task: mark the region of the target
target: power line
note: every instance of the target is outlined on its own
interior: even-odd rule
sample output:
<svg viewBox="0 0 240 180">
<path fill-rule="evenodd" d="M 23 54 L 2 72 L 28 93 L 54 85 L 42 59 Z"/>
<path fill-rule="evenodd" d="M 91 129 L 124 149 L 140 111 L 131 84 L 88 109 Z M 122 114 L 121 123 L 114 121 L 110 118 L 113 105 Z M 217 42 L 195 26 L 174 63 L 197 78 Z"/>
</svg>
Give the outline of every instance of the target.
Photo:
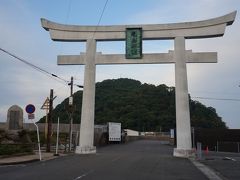
<svg viewBox="0 0 240 180">
<path fill-rule="evenodd" d="M 92 39 L 93 39 L 97 30 L 98 26 L 99 26 L 101 21 L 106 8 L 108 3 L 108 0 L 106 0 L 103 8 L 100 16 L 97 24 L 95 29 L 93 33 Z M 87 46 L 87 48 L 88 48 L 88 47 Z"/>
<path fill-rule="evenodd" d="M 98 27 L 101 21 L 106 8 L 107 4 L 108 4 L 108 0 L 106 0 L 106 2 L 105 3 L 102 11 L 100 17 L 98 21 L 97 27 Z"/>
<path fill-rule="evenodd" d="M 240 99 L 228 98 L 217 98 L 205 97 L 201 97 L 197 96 L 193 97 L 191 95 L 191 99 L 201 99 L 216 100 L 231 101 L 240 101 Z M 129 89 L 119 88 L 113 87 L 112 89 L 115 90 L 128 92 L 132 92 L 136 93 L 137 92 L 136 89 Z M 159 94 L 157 92 L 149 93 L 144 92 L 144 93 L 140 95 L 142 96 L 155 96 Z M 108 89 L 104 91 L 109 91 L 110 89 Z"/>
<path fill-rule="evenodd" d="M 230 101 L 240 101 L 240 99 L 224 98 L 218 98 L 204 97 L 192 97 L 190 98 L 203 99 L 213 100 L 217 100 Z"/>
<path fill-rule="evenodd" d="M 69 18 L 70 12 L 71 10 L 72 0 L 69 0 L 67 13 L 66 22 L 66 24 Z"/>
<path fill-rule="evenodd" d="M 93 39 L 97 30 L 98 26 L 99 26 L 101 21 L 106 8 L 108 3 L 108 0 L 106 0 L 103 8 L 100 16 L 98 20 L 98 22 L 95 29 L 93 33 L 93 35 L 91 39 Z"/>
<path fill-rule="evenodd" d="M 97 30 L 97 29 L 99 26 L 101 21 L 106 8 L 108 3 L 108 0 L 106 0 L 103 8 L 100 16 L 98 20 L 98 22 L 94 31 L 91 39 L 93 39 Z M 85 48 L 88 49 L 88 48 L 89 47 Z"/>
<path fill-rule="evenodd" d="M 104 5 L 100 16 L 98 20 L 98 22 L 94 31 L 92 35 L 92 38 L 91 39 L 93 40 L 98 27 L 99 26 L 105 11 L 109 0 L 106 0 Z M 89 43 L 86 47 L 86 51 L 88 48 L 90 47 L 87 47 L 91 45 Z M 85 61 L 86 56 L 84 59 Z"/>
<path fill-rule="evenodd" d="M 44 69 L 37 66 L 31 63 L 26 60 L 23 60 L 25 59 L 19 57 L 8 51 L 4 49 L 0 48 L 1 51 L 16 59 L 25 64 L 42 73 L 48 76 L 49 77 L 54 78 L 52 79 L 59 81 L 57 82 L 64 83 L 65 85 L 69 82 L 68 81 L 60 77 L 55 74 L 49 72 L 45 70 Z"/>
<path fill-rule="evenodd" d="M 225 92 L 217 91 L 203 91 L 205 90 L 201 91 L 194 91 L 190 90 L 189 93 L 196 94 L 200 94 L 198 93 L 203 94 L 230 94 L 228 95 L 233 94 L 231 95 L 236 94 L 240 94 L 240 92 L 229 92 L 223 91 Z"/>
</svg>

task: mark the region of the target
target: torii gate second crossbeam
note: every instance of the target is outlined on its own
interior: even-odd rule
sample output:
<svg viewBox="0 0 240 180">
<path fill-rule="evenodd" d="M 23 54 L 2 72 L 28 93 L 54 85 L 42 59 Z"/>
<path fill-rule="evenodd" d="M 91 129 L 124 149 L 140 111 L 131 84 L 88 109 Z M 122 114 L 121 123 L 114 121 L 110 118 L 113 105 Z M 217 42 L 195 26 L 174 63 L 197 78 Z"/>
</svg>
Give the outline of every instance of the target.
<svg viewBox="0 0 240 180">
<path fill-rule="evenodd" d="M 171 63 L 175 64 L 176 119 L 177 139 L 177 146 L 174 150 L 174 156 L 181 157 L 188 157 L 193 155 L 191 137 L 191 131 L 189 105 L 188 90 L 186 63 L 217 63 L 217 52 L 204 52 L 194 53 L 190 50 L 185 50 L 185 39 L 207 38 L 223 36 L 226 26 L 233 23 L 236 15 L 236 11 L 224 16 L 203 21 L 180 23 L 167 24 L 145 25 L 106 26 L 83 26 L 65 25 L 59 24 L 42 19 L 42 26 L 50 33 L 52 40 L 59 41 L 86 41 L 86 53 L 78 55 L 58 56 L 58 65 L 85 65 L 84 80 L 84 87 L 82 105 L 80 136 L 79 145 L 76 149 L 76 153 L 83 154 L 95 153 L 97 149 L 93 146 L 94 128 L 95 90 L 95 81 L 96 65 L 101 64 L 148 64 Z M 126 59 L 124 55 L 119 54 L 111 55 L 96 53 L 96 47 L 97 41 L 102 41 L 125 40 L 126 28 L 142 28 L 142 39 L 145 40 L 174 39 L 174 50 L 167 53 L 143 54 L 142 59 Z"/>
</svg>

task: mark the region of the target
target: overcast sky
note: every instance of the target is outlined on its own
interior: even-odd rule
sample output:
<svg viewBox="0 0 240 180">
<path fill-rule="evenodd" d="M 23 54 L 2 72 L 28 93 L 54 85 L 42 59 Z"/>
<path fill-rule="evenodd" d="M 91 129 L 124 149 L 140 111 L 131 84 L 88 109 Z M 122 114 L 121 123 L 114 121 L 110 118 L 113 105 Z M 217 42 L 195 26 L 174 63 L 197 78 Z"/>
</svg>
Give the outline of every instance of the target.
<svg viewBox="0 0 240 180">
<path fill-rule="evenodd" d="M 106 0 L 43 0 L 39 1 L 21 0 L 0 0 L 0 48 L 5 49 L 26 60 L 38 66 L 67 80 L 73 75 L 75 83 L 79 84 L 83 84 L 83 78 L 84 66 L 57 66 L 57 55 L 63 54 L 64 55 L 68 54 L 75 55 L 85 51 L 85 43 L 78 43 L 54 42 L 49 38 L 49 33 L 41 27 L 40 18 L 45 18 L 52 21 L 64 24 L 87 25 L 97 25 L 103 9 Z M 218 113 L 230 128 L 240 128 L 240 124 L 239 120 L 240 114 L 240 101 L 240 59 L 240 45 L 240 28 L 239 17 L 237 13 L 236 19 L 233 25 L 226 28 L 225 35 L 222 37 L 198 40 L 186 40 L 186 47 L 196 52 L 218 52 L 218 63 L 210 64 L 187 64 L 188 78 L 188 84 L 189 92 L 192 97 L 202 97 L 222 99 L 234 99 L 235 101 L 226 100 L 194 99 L 199 101 L 208 106 L 214 107 Z M 236 10 L 240 10 L 240 0 L 201 0 L 197 1 L 189 0 L 170 0 L 166 1 L 162 0 L 109 0 L 99 25 L 149 24 L 158 24 L 204 20 L 224 15 Z M 36 120 L 46 113 L 40 108 L 44 101 L 49 95 L 50 89 L 54 89 L 54 93 L 57 97 L 54 101 L 54 106 L 69 96 L 70 92 L 69 87 L 41 73 L 5 54 L 0 51 L 0 81 L 1 85 L 0 104 L 0 121 L 4 122 L 7 118 L 7 111 L 9 107 L 16 104 L 25 109 L 25 106 L 30 103 L 36 105 Z M 97 66 L 96 80 L 99 82 L 105 79 L 128 78 L 139 80 L 143 83 L 148 83 L 156 85 L 165 84 L 169 86 L 175 86 L 174 65 L 164 64 L 159 65 L 119 65 Z M 168 41 L 144 41 L 143 46 L 144 53 L 166 52 L 173 49 L 173 41 Z M 102 42 L 98 44 L 97 50 L 106 53 L 125 53 L 125 42 Z M 24 116 L 26 123 L 28 120 L 25 112 Z M 79 90 L 74 86 L 74 91 Z"/>
</svg>

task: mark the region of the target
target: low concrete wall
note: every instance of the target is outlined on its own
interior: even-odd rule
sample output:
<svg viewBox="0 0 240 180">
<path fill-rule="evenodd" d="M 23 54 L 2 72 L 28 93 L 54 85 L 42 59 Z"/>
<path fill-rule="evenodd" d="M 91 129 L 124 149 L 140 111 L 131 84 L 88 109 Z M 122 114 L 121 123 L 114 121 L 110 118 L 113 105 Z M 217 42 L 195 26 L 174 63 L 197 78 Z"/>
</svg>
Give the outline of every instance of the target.
<svg viewBox="0 0 240 180">
<path fill-rule="evenodd" d="M 64 133 L 68 133 L 69 131 L 69 124 L 64 124 L 60 123 L 59 126 L 59 132 Z M 24 129 L 31 131 L 35 131 L 36 129 L 35 125 L 31 123 L 24 123 L 23 128 L 24 126 Z M 73 124 L 72 126 L 72 130 L 73 132 L 77 132 L 80 131 L 80 124 Z M 40 132 L 44 132 L 45 130 L 45 123 L 39 123 L 37 124 Z M 56 132 L 57 130 L 57 125 L 58 124 L 54 123 L 52 125 L 52 132 Z"/>
<path fill-rule="evenodd" d="M 35 131 L 36 129 L 35 125 L 32 123 L 24 123 L 23 125 L 23 129 L 31 131 Z M 63 133 L 68 133 L 69 131 L 69 124 L 64 124 L 60 123 L 59 126 L 59 131 Z M 95 125 L 95 132 L 107 132 L 107 126 L 105 125 Z M 72 127 L 72 131 L 75 132 L 79 132 L 80 130 L 80 124 L 73 124 Z M 44 132 L 45 130 L 45 123 L 39 123 L 37 124 L 40 132 Z M 57 125 L 58 124 L 54 123 L 52 125 L 52 131 L 55 132 L 57 131 Z M 6 127 L 6 123 L 0 123 L 0 129 L 5 129 Z"/>
<path fill-rule="evenodd" d="M 155 140 L 164 142 L 168 143 L 167 142 L 170 144 L 173 144 L 174 139 L 170 138 L 170 136 L 126 136 L 125 139 L 126 142 L 129 142 L 137 140 Z"/>
<path fill-rule="evenodd" d="M 170 136 L 141 136 L 142 139 L 151 140 L 167 141 L 171 141 L 171 140 Z"/>
<path fill-rule="evenodd" d="M 95 125 L 94 134 L 94 145 L 97 146 L 102 146 L 108 144 L 108 138 L 107 125 Z M 174 139 L 172 139 L 171 140 L 170 135 L 159 135 L 157 136 L 126 136 L 124 142 L 129 142 L 138 140 L 142 139 L 151 140 L 156 140 L 164 142 L 169 142 L 169 144 L 173 144 L 174 143 Z M 69 124 L 59 124 L 59 128 L 61 133 L 69 133 Z M 36 129 L 35 125 L 31 123 L 24 123 L 23 125 L 24 129 L 31 131 L 35 131 Z M 80 130 L 80 124 L 73 124 L 73 128 L 72 129 L 74 134 L 78 134 Z M 38 123 L 39 130 L 40 132 L 44 132 L 45 127 L 45 123 Z M 53 123 L 52 126 L 52 131 L 55 132 L 57 131 L 57 124 Z M 0 123 L 0 129 L 5 129 L 5 123 Z"/>
<path fill-rule="evenodd" d="M 94 132 L 94 143 L 96 146 L 103 145 L 107 144 L 106 140 L 107 126 L 105 125 L 95 125 Z M 36 126 L 32 123 L 24 123 L 23 125 L 23 129 L 30 131 L 36 131 Z M 69 124 L 59 124 L 59 132 L 62 133 L 69 133 Z M 73 134 L 78 135 L 79 135 L 80 129 L 80 124 L 73 124 L 72 128 Z M 45 132 L 45 123 L 38 123 L 39 131 L 41 132 Z M 57 131 L 57 124 L 53 123 L 52 126 L 52 132 L 56 133 Z M 5 130 L 6 128 L 5 123 L 0 123 L 0 129 L 1 129 Z"/>
</svg>

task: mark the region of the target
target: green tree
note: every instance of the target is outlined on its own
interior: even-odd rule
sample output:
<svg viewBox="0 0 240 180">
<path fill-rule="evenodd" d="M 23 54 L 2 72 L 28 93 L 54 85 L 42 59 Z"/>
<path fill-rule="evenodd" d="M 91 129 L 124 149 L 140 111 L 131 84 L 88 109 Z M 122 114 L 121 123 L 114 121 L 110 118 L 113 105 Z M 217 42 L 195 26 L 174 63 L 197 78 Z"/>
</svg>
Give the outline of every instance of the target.
<svg viewBox="0 0 240 180">
<path fill-rule="evenodd" d="M 123 78 L 119 79 L 105 80 L 96 84 L 95 109 L 95 124 L 104 124 L 108 122 L 122 122 L 122 127 L 142 131 L 157 131 L 161 130 L 166 131 L 176 126 L 175 103 L 175 87 L 169 87 L 163 84 L 157 86 L 149 84 L 143 84 L 139 81 Z M 207 107 L 199 102 L 191 100 L 190 95 L 189 97 L 191 125 L 195 127 L 212 128 L 227 128 L 226 125 L 218 115 L 213 107 Z M 68 102 L 68 97 L 61 104 L 57 105 L 53 112 L 53 122 L 57 122 L 57 117 L 60 117 L 61 123 L 69 123 Z M 82 91 L 79 91 L 73 94 L 74 99 L 73 104 L 73 117 L 74 123 L 80 123 L 82 98 Z M 45 122 L 44 116 L 39 122 Z"/>
</svg>

